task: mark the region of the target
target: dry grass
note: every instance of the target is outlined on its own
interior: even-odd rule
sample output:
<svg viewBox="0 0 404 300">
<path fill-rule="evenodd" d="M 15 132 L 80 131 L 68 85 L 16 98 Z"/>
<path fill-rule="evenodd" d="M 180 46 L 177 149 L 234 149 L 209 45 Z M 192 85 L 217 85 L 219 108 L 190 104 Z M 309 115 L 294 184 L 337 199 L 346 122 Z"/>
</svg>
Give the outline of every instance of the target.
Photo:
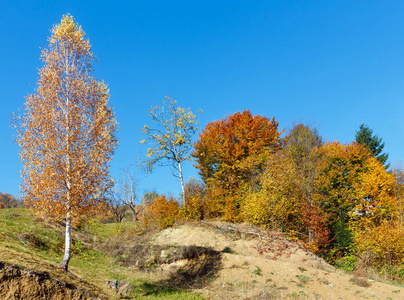
<svg viewBox="0 0 404 300">
<path fill-rule="evenodd" d="M 371 285 L 367 278 L 358 276 L 353 276 L 351 280 L 350 281 L 361 287 L 370 287 Z"/>
</svg>

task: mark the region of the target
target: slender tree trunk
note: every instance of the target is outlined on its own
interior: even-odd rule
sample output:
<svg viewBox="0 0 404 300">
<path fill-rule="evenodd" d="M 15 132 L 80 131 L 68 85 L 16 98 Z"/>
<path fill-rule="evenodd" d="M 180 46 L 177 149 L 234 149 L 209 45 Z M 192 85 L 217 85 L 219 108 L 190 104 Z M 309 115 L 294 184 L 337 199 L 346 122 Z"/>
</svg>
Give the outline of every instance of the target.
<svg viewBox="0 0 404 300">
<path fill-rule="evenodd" d="M 185 191 L 183 178 L 182 167 L 180 162 L 178 162 L 178 168 L 181 185 L 182 191 L 182 200 L 185 213 L 186 211 L 186 206 Z"/>
<path fill-rule="evenodd" d="M 130 208 L 132 212 L 134 221 L 138 221 L 138 216 L 139 210 L 137 213 L 135 208 L 136 207 L 134 207 L 131 205 L 129 205 Z"/>
<path fill-rule="evenodd" d="M 398 192 L 399 190 L 398 194 L 397 199 L 398 197 L 398 202 L 400 218 L 400 226 L 401 228 L 403 224 L 403 220 L 402 205 L 402 198 L 401 193 L 402 195 L 401 187 L 400 185 Z"/>
<path fill-rule="evenodd" d="M 142 209 L 143 219 L 144 221 L 145 213 L 145 208 L 144 197 L 142 197 L 141 201 L 142 199 Z"/>
<path fill-rule="evenodd" d="M 309 231 L 309 243 L 312 243 L 314 239 L 313 236 L 313 232 L 311 228 L 311 227 L 310 225 L 308 229 Z"/>
<path fill-rule="evenodd" d="M 66 172 L 67 202 L 66 224 L 65 241 L 65 251 L 64 256 L 60 264 L 59 263 L 59 268 L 68 271 L 68 265 L 70 260 L 71 254 L 71 233 L 70 206 L 71 194 L 70 196 L 71 188 L 71 179 L 70 175 L 71 169 L 70 162 L 71 164 L 70 157 L 70 133 L 69 106 L 70 104 L 69 97 L 67 97 L 66 102 L 66 133 L 67 131 L 66 140 L 67 149 L 66 162 Z M 66 73 L 68 76 L 68 69 L 66 66 Z M 67 60 L 66 63 L 67 66 Z"/>
<path fill-rule="evenodd" d="M 71 232 L 70 215 L 69 210 L 66 215 L 66 224 L 65 243 L 65 251 L 64 256 L 59 266 L 60 269 L 65 269 L 63 270 L 68 271 L 68 265 L 70 260 L 71 254 Z"/>
</svg>

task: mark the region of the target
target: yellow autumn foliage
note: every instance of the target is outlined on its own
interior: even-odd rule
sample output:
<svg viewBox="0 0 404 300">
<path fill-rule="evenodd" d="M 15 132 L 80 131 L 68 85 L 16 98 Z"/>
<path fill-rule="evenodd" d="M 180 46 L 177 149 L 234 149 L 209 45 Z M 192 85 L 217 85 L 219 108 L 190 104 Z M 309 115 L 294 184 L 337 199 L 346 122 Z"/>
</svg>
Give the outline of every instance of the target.
<svg viewBox="0 0 404 300">
<path fill-rule="evenodd" d="M 178 202 L 172 197 L 168 198 L 164 195 L 162 195 L 153 200 L 152 204 L 148 207 L 146 212 L 148 220 L 145 221 L 149 224 L 153 223 L 157 225 L 163 229 L 169 227 L 173 225 L 176 219 L 180 217 L 180 210 Z"/>
<path fill-rule="evenodd" d="M 302 219 L 302 204 L 299 200 L 294 186 L 289 179 L 292 175 L 293 171 L 286 163 L 285 157 L 280 152 L 279 154 L 268 158 L 266 169 L 259 178 L 260 183 L 258 188 L 253 189 L 246 197 L 241 208 L 241 213 L 244 219 L 252 224 L 261 225 L 272 228 L 296 229 L 298 220 Z"/>
<path fill-rule="evenodd" d="M 355 235 L 355 242 L 359 255 L 363 257 L 367 257 L 367 261 L 362 262 L 368 265 L 377 267 L 383 265 L 400 265 L 404 263 L 404 229 L 398 221 L 385 221 L 378 226 L 368 227 Z"/>
</svg>

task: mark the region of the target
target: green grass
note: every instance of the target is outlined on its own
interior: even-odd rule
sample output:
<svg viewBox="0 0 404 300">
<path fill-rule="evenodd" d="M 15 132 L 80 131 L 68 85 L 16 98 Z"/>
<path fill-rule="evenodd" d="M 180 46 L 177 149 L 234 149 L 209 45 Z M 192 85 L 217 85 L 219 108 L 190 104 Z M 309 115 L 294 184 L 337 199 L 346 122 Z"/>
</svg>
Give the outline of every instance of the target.
<svg viewBox="0 0 404 300">
<path fill-rule="evenodd" d="M 296 275 L 296 276 L 300 281 L 302 284 L 306 284 L 309 280 L 309 277 L 305 275 Z"/>
<path fill-rule="evenodd" d="M 126 267 L 117 263 L 115 258 L 106 252 L 102 251 L 102 242 L 113 239 L 115 243 L 131 243 L 143 230 L 140 226 L 130 221 L 119 224 L 104 224 L 95 220 L 91 220 L 80 230 L 73 230 L 72 255 L 68 273 L 56 269 L 64 253 L 64 229 L 63 225 L 35 216 L 29 209 L 21 208 L 0 209 L 0 257 L 2 261 L 29 269 L 48 272 L 51 276 L 73 284 L 78 287 L 86 289 L 96 294 L 103 295 L 111 299 L 117 298 L 114 292 L 104 285 L 107 280 L 116 279 L 120 280 L 125 279 L 132 284 L 132 292 L 125 299 L 204 299 L 198 295 L 189 291 L 173 287 L 167 287 L 162 284 L 164 281 L 160 273 L 147 273 L 135 270 L 131 267 Z"/>
</svg>

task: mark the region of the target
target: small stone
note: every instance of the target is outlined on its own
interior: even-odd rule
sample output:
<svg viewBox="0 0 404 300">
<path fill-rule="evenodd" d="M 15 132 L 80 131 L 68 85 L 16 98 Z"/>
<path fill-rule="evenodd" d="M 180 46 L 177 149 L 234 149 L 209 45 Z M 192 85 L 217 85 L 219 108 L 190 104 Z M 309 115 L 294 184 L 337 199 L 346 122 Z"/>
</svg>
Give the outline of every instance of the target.
<svg viewBox="0 0 404 300">
<path fill-rule="evenodd" d="M 336 285 L 329 283 L 327 284 L 331 287 L 334 287 Z"/>
<path fill-rule="evenodd" d="M 127 282 L 127 283 L 121 286 L 119 290 L 120 293 L 124 295 L 126 295 L 132 290 L 132 286 L 130 282 Z"/>
<path fill-rule="evenodd" d="M 127 280 L 125 279 L 123 280 L 120 282 L 119 281 L 118 287 L 120 287 L 124 285 L 125 283 L 126 285 Z"/>
<path fill-rule="evenodd" d="M 118 280 L 114 279 L 111 284 L 111 288 L 113 289 L 117 289 L 118 284 Z"/>
</svg>

